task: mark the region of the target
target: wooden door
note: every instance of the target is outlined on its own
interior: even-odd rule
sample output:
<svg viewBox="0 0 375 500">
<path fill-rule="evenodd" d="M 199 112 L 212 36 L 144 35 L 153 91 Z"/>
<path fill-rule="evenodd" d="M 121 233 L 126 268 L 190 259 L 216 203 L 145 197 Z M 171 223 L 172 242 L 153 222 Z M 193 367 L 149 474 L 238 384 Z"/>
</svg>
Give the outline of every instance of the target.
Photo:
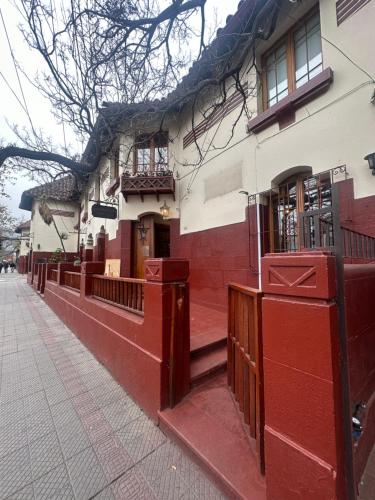
<svg viewBox="0 0 375 500">
<path fill-rule="evenodd" d="M 139 221 L 133 223 L 133 277 L 135 278 L 144 279 L 144 262 L 146 259 L 154 257 L 154 217 L 152 214 L 141 217 Z M 144 232 L 143 237 L 141 237 L 141 226 Z"/>
<path fill-rule="evenodd" d="M 250 436 L 256 440 L 256 447 L 258 455 L 260 472 L 264 473 L 264 407 L 263 384 L 263 362 L 261 316 L 261 292 L 248 287 L 229 283 L 228 294 L 228 384 L 239 406 L 245 422 L 249 427 Z"/>
<path fill-rule="evenodd" d="M 170 257 L 170 229 L 169 224 L 163 224 L 154 222 L 154 227 L 155 250 L 154 252 L 155 258 L 161 258 Z"/>
</svg>

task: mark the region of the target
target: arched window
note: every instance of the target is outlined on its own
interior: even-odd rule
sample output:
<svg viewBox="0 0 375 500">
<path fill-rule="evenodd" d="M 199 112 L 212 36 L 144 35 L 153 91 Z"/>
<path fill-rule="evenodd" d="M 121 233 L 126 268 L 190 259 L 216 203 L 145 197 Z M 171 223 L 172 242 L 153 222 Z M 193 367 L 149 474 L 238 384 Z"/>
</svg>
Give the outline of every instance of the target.
<svg viewBox="0 0 375 500">
<path fill-rule="evenodd" d="M 313 176 L 309 173 L 295 174 L 282 182 L 270 193 L 269 204 L 269 231 L 270 237 L 269 246 L 271 252 L 280 252 L 297 251 L 305 248 L 330 247 L 332 236 L 332 214 L 330 209 L 332 202 L 331 181 L 329 171 Z"/>
</svg>

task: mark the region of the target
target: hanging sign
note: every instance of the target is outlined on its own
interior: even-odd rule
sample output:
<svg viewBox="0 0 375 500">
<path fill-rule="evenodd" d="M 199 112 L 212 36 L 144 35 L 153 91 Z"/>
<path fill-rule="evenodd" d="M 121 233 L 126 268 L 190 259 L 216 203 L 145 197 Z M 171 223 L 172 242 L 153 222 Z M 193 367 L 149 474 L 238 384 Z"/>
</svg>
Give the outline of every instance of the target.
<svg viewBox="0 0 375 500">
<path fill-rule="evenodd" d="M 97 204 L 92 205 L 92 213 L 93 217 L 108 219 L 116 219 L 117 217 L 117 209 L 113 207 L 104 205 L 101 205 L 97 203 Z"/>
</svg>

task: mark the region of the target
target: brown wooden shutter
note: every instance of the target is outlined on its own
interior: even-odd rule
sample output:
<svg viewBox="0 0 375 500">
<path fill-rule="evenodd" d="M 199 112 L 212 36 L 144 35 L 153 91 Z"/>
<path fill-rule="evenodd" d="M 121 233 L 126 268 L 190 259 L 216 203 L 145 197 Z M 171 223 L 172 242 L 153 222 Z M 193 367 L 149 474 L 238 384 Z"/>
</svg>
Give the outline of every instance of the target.
<svg viewBox="0 0 375 500">
<path fill-rule="evenodd" d="M 336 6 L 337 24 L 340 25 L 344 21 L 350 16 L 359 10 L 368 3 L 371 1 L 369 0 L 339 0 L 336 2 Z"/>
</svg>

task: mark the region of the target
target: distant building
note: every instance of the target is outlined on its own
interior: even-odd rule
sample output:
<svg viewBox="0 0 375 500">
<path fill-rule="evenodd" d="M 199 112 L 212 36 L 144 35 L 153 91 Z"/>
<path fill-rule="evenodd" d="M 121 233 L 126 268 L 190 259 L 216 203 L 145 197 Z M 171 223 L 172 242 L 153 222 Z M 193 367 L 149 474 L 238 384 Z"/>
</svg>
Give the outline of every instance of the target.
<svg viewBox="0 0 375 500">
<path fill-rule="evenodd" d="M 68 256 L 71 260 L 79 251 L 79 205 L 77 201 L 79 197 L 79 190 L 76 179 L 69 175 L 55 181 L 26 190 L 22 194 L 19 208 L 31 212 L 29 232 L 28 263 L 28 271 L 31 271 L 33 263 L 45 261 L 49 259 L 53 252 L 64 247 Z M 48 213 L 53 217 L 53 221 L 48 225 L 43 218 L 43 204 L 47 209 Z"/>
</svg>

